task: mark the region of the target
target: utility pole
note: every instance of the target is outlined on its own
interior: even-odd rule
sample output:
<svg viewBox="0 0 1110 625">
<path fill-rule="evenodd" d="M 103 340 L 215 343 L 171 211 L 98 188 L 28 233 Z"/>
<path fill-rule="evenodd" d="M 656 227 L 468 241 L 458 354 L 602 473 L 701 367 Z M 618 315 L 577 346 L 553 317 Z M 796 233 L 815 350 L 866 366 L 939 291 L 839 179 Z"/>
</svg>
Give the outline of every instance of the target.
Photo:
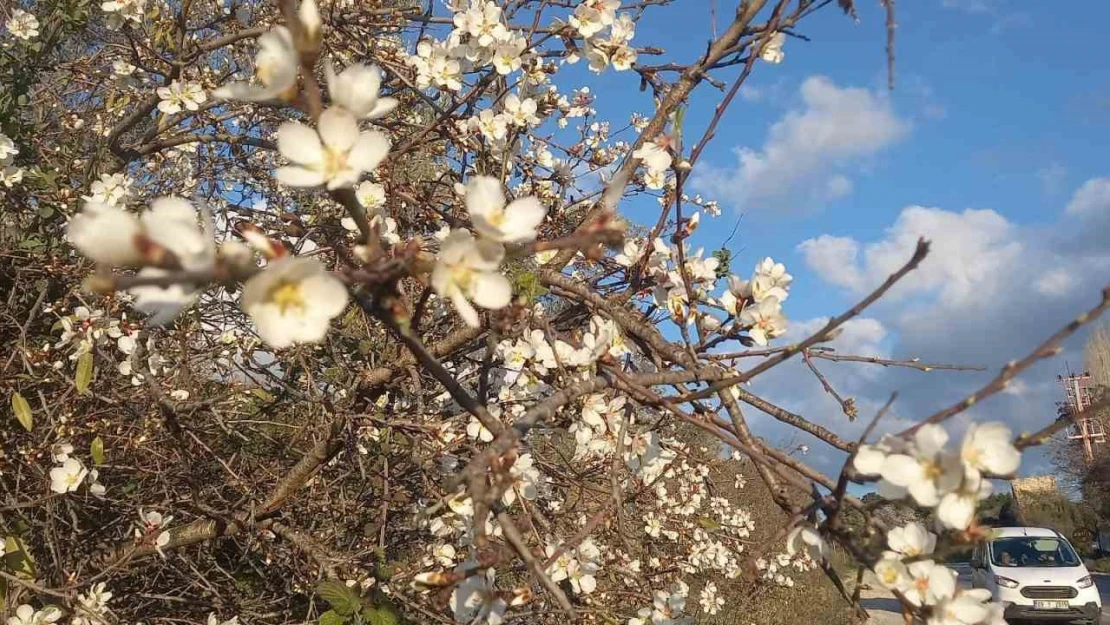
<svg viewBox="0 0 1110 625">
<path fill-rule="evenodd" d="M 1068 440 L 1082 440 L 1085 462 L 1090 465 L 1094 459 L 1094 444 L 1105 442 L 1105 433 L 1100 423 L 1096 419 L 1085 417 L 1083 413 L 1091 405 L 1091 396 L 1090 387 L 1091 377 L 1089 373 L 1074 374 L 1069 371 L 1067 375 L 1057 377 L 1059 382 L 1064 388 L 1066 401 L 1058 404 L 1061 408 L 1073 422 L 1074 426 L 1068 434 Z"/>
</svg>

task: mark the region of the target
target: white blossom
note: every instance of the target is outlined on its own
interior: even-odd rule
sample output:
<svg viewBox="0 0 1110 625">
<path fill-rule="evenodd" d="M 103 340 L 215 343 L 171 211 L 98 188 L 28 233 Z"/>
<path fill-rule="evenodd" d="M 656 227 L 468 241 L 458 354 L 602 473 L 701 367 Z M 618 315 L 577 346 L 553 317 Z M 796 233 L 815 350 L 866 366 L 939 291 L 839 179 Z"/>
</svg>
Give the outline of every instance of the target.
<svg viewBox="0 0 1110 625">
<path fill-rule="evenodd" d="M 927 625 L 1006 625 L 1002 615 L 1003 609 L 1002 605 L 991 602 L 992 596 L 988 589 L 960 589 L 952 597 L 938 601 L 934 607 L 927 621 Z"/>
<path fill-rule="evenodd" d="M 123 23 L 127 21 L 137 24 L 141 23 L 145 12 L 146 0 L 107 0 L 101 4 L 101 9 L 107 13 L 106 25 L 109 29 L 116 30 L 122 27 Z"/>
<path fill-rule="evenodd" d="M 88 475 L 88 471 L 82 463 L 75 458 L 69 457 L 59 466 L 50 470 L 51 486 L 51 490 L 56 493 L 62 494 L 75 491 L 79 488 L 84 479 Z"/>
<path fill-rule="evenodd" d="M 521 68 L 522 62 L 521 56 L 527 44 L 523 38 L 515 38 L 497 44 L 493 52 L 493 65 L 499 75 L 506 75 Z"/>
<path fill-rule="evenodd" d="M 535 100 L 527 97 L 523 98 L 514 93 L 509 93 L 505 98 L 503 102 L 504 111 L 510 122 L 514 125 L 520 127 L 525 127 L 538 125 L 540 121 L 536 114 L 537 110 L 537 104 Z"/>
<path fill-rule="evenodd" d="M 127 266 L 139 264 L 143 257 L 136 243 L 136 238 L 143 234 L 143 228 L 140 221 L 133 215 L 115 206 L 96 204 L 86 204 L 84 210 L 70 220 L 67 230 L 68 239 L 83 254 L 98 263 L 110 266 Z"/>
<path fill-rule="evenodd" d="M 970 424 L 965 434 L 960 451 L 960 457 L 967 472 L 976 474 L 986 472 L 1001 476 L 1011 475 L 1019 468 L 1022 454 L 1013 446 L 1013 434 L 1010 428 L 1001 422 L 990 422 L 981 424 Z"/>
<path fill-rule="evenodd" d="M 244 285 L 241 306 L 254 320 L 260 336 L 271 347 L 282 348 L 301 343 L 321 342 L 328 331 L 331 319 L 343 312 L 348 302 L 348 293 L 344 285 L 329 273 L 319 261 L 313 258 L 288 257 L 274 262 L 263 271 L 253 277 Z"/>
<path fill-rule="evenodd" d="M 669 169 L 673 161 L 672 157 L 667 149 L 656 143 L 651 141 L 645 141 L 639 149 L 635 150 L 632 154 L 633 158 L 641 159 L 644 166 L 649 172 L 664 172 Z"/>
<path fill-rule="evenodd" d="M 786 39 L 786 35 L 781 32 L 775 32 L 769 37 L 760 50 L 759 55 L 763 61 L 773 64 L 781 63 L 784 58 L 784 54 L 782 47 Z"/>
<path fill-rule="evenodd" d="M 494 568 L 487 568 L 484 574 L 479 572 L 468 577 L 458 584 L 451 593 L 450 606 L 457 624 L 474 624 L 487 623 L 491 625 L 499 625 L 502 621 L 502 617 L 508 606 L 504 600 L 497 597 L 494 586 L 496 575 Z M 463 568 L 466 563 L 458 568 Z"/>
<path fill-rule="evenodd" d="M 285 122 L 278 130 L 277 143 L 280 151 L 293 165 L 281 167 L 275 172 L 275 177 L 284 184 L 296 187 L 310 187 L 325 186 L 329 189 L 355 186 L 363 172 L 374 170 L 387 154 L 390 147 L 390 140 L 382 133 L 375 130 L 360 132 L 355 117 L 344 109 L 333 106 L 322 113 L 318 126 L 319 132 L 297 122 Z"/>
<path fill-rule="evenodd" d="M 48 625 L 57 622 L 62 616 L 62 611 L 54 606 L 49 606 L 37 611 L 30 605 L 26 604 L 22 604 L 16 608 L 14 616 L 8 618 L 7 625 Z"/>
<path fill-rule="evenodd" d="M 965 476 L 959 487 L 943 495 L 936 507 L 936 514 L 937 520 L 942 527 L 958 530 L 966 530 L 974 520 L 975 511 L 979 501 L 989 496 L 992 489 L 990 481 L 983 478 L 976 472 L 968 472 Z"/>
<path fill-rule="evenodd" d="M 385 188 L 380 184 L 370 181 L 363 181 L 355 190 L 356 197 L 361 205 L 369 211 L 375 211 L 385 205 L 386 199 Z"/>
<path fill-rule="evenodd" d="M 535 197 L 529 196 L 516 199 L 507 206 L 500 182 L 496 178 L 485 176 L 476 176 L 471 178 L 466 189 L 466 205 L 476 231 L 481 235 L 495 241 L 506 243 L 527 242 L 536 238 L 537 228 L 546 215 L 546 210 Z"/>
<path fill-rule="evenodd" d="M 770 339 L 780 336 L 786 332 L 786 320 L 781 311 L 781 307 L 778 299 L 774 297 L 768 297 L 752 306 L 746 307 L 740 315 L 740 323 L 748 329 L 748 334 L 755 343 L 762 346 L 767 344 Z"/>
<path fill-rule="evenodd" d="M 82 198 L 90 203 L 114 206 L 121 206 L 130 196 L 133 182 L 124 172 L 114 174 L 101 174 L 100 178 L 90 185 L 90 194 Z"/>
<path fill-rule="evenodd" d="M 19 154 L 19 149 L 11 138 L 0 132 L 0 163 L 8 163 L 14 156 Z"/>
<path fill-rule="evenodd" d="M 279 99 L 289 99 L 296 94 L 297 69 L 299 65 L 299 58 L 290 32 L 285 26 L 278 26 L 258 38 L 259 49 L 255 57 L 255 76 L 260 84 L 254 85 L 244 82 L 230 83 L 214 91 L 213 96 L 222 99 L 236 99 L 250 101 L 259 101 Z"/>
<path fill-rule="evenodd" d="M 886 483 L 894 487 L 893 492 L 909 493 L 919 505 L 932 507 L 938 504 L 942 495 L 956 489 L 962 478 L 962 471 L 958 456 L 943 449 L 949 437 L 942 426 L 926 423 L 915 432 L 913 445 L 906 453 L 890 454 L 884 459 L 880 473 Z"/>
<path fill-rule="evenodd" d="M 325 66 L 327 82 L 333 104 L 342 107 L 359 119 L 379 119 L 395 109 L 400 102 L 392 97 L 380 97 L 381 72 L 378 67 L 355 63 L 337 75 L 330 63 Z"/>
<path fill-rule="evenodd" d="M 770 297 L 777 298 L 780 303 L 785 301 L 788 296 L 788 290 L 794 278 L 788 273 L 782 263 L 775 263 L 772 258 L 766 257 L 756 266 L 749 284 L 752 298 L 758 302 Z"/>
<path fill-rule="evenodd" d="M 907 567 L 908 579 L 905 587 L 901 589 L 906 599 L 916 606 L 933 605 L 953 596 L 956 586 L 956 573 L 944 566 L 936 564 L 933 560 L 923 560 L 910 563 Z"/>
<path fill-rule="evenodd" d="M 432 286 L 436 293 L 452 302 L 465 322 L 472 327 L 479 327 L 479 317 L 471 302 L 488 309 L 500 309 L 508 305 L 512 295 L 511 283 L 497 271 L 505 252 L 499 243 L 486 240 L 475 240 L 469 232 L 464 230 L 453 230 L 441 244 L 440 252 L 431 276 Z"/>
<path fill-rule="evenodd" d="M 803 524 L 794 528 L 787 537 L 786 549 L 788 554 L 792 557 L 803 552 L 814 560 L 819 561 L 828 557 L 829 547 L 819 533 L 811 526 Z"/>
<path fill-rule="evenodd" d="M 717 613 L 725 604 L 725 599 L 718 595 L 716 584 L 710 581 L 705 584 L 699 596 L 699 602 L 706 614 L 713 615 Z"/>
<path fill-rule="evenodd" d="M 12 11 L 11 15 L 6 24 L 7 29 L 12 36 L 28 41 L 37 37 L 40 33 L 39 29 L 40 25 L 38 20 L 33 14 L 18 8 Z"/>
<path fill-rule="evenodd" d="M 911 522 L 903 526 L 892 529 L 887 533 L 887 542 L 890 549 L 903 557 L 914 557 L 931 554 L 934 550 L 936 543 L 937 536 L 930 532 L 921 523 Z"/>
</svg>

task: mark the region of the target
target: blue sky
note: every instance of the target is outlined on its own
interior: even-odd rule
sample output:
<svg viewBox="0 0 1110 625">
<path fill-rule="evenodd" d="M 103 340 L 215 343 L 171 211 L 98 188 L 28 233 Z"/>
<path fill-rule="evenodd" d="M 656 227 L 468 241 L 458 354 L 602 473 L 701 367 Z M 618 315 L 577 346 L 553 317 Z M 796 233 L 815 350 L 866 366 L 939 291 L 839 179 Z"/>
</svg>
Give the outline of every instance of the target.
<svg viewBox="0 0 1110 625">
<path fill-rule="evenodd" d="M 1021 356 L 1073 316 L 1096 302 L 1099 288 L 1110 282 L 1110 243 L 1095 233 L 1110 232 L 1110 123 L 1110 68 L 1100 47 L 1110 4 L 1089 1 L 1070 5 L 1067 18 L 1052 4 L 997 0 L 921 0 L 898 4 L 896 90 L 887 91 L 884 17 L 876 1 L 860 1 L 858 25 L 830 6 L 804 21 L 798 31 L 813 41 L 788 40 L 782 65 L 759 64 L 700 162 L 694 189 L 721 202 L 725 212 L 696 233 L 694 244 L 717 248 L 743 213 L 741 229 L 731 244 L 734 272 L 744 274 L 764 255 L 786 263 L 797 285 L 785 307 L 797 336 L 850 306 L 909 254 L 913 239 L 922 235 L 934 240 L 934 254 L 915 276 L 848 330 L 837 345 L 842 351 L 987 365 L 988 374 L 919 373 L 822 363 L 822 368 L 844 394 L 856 396 L 866 418 L 895 389 L 903 395 L 887 427 L 895 431 L 983 384 L 1004 362 Z M 1067 360 L 1080 367 L 1081 336 L 1060 359 L 1037 367 L 1003 395 L 974 409 L 974 419 L 1003 419 L 1022 431 L 1054 418 L 1055 378 Z M 637 44 L 664 46 L 670 59 L 690 60 L 703 53 L 710 30 L 709 3 L 689 1 L 647 12 L 636 35 Z M 848 423 L 814 380 L 801 379 L 796 364 L 756 382 L 754 389 L 812 419 L 852 435 L 861 425 Z M 602 115 L 628 110 L 631 101 L 650 114 L 650 95 L 635 91 L 635 80 L 608 75 L 592 83 Z M 721 93 L 703 86 L 691 103 L 685 136 L 698 138 Z M 773 441 L 787 440 L 788 433 L 767 417 L 753 416 L 757 433 Z M 1049 467 L 1043 453 L 1028 454 L 1022 473 L 1041 473 Z M 839 456 L 814 449 L 810 460 L 832 472 Z M 631 209 L 632 217 L 653 222 L 658 209 L 646 202 Z M 740 150 L 747 150 L 748 163 L 738 162 Z M 728 83 L 735 69 L 717 75 Z M 726 18 L 732 6 L 717 2 Z"/>
</svg>

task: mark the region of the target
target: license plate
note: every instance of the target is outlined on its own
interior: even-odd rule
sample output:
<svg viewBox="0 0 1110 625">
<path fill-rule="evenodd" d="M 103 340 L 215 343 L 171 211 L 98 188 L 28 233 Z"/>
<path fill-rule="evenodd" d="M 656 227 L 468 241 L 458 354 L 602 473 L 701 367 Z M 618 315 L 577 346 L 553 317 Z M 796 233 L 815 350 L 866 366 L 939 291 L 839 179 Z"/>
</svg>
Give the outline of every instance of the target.
<svg viewBox="0 0 1110 625">
<path fill-rule="evenodd" d="M 1068 601 L 1037 600 L 1036 600 L 1034 602 L 1034 609 L 1057 610 L 1065 610 L 1069 608 L 1069 604 Z"/>
</svg>

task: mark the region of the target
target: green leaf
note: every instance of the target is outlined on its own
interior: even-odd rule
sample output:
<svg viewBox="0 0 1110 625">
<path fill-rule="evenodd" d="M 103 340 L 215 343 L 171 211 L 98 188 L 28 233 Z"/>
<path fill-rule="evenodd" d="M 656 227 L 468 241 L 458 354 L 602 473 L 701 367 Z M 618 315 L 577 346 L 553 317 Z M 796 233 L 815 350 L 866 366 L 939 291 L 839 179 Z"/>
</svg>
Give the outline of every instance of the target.
<svg viewBox="0 0 1110 625">
<path fill-rule="evenodd" d="M 34 561 L 26 550 L 21 540 L 15 536 L 9 536 L 5 538 L 3 563 L 4 567 L 13 574 L 25 579 L 33 579 L 35 575 Z"/>
<path fill-rule="evenodd" d="M 385 604 L 375 607 L 367 607 L 362 612 L 362 619 L 372 625 L 399 625 L 401 621 L 399 615 L 393 606 L 389 604 Z"/>
<path fill-rule="evenodd" d="M 94 357 L 92 352 L 85 352 L 78 358 L 75 384 L 77 392 L 82 395 L 88 393 L 88 388 L 93 376 L 94 364 Z"/>
<path fill-rule="evenodd" d="M 265 402 L 274 402 L 274 396 L 265 390 L 261 388 L 251 388 L 251 393 L 260 399 Z"/>
<path fill-rule="evenodd" d="M 20 393 L 17 392 L 12 395 L 11 404 L 15 417 L 25 430 L 31 431 L 33 424 L 33 415 L 29 403 Z"/>
<path fill-rule="evenodd" d="M 92 442 L 90 452 L 95 465 L 99 466 L 103 464 L 105 460 L 105 451 L 103 439 L 98 435 Z"/>
<path fill-rule="evenodd" d="M 706 517 L 700 517 L 697 521 L 703 528 L 712 530 L 714 529 L 718 529 L 721 527 L 720 523 L 710 518 Z"/>
<path fill-rule="evenodd" d="M 333 610 L 340 615 L 345 617 L 357 613 L 361 608 L 361 598 L 359 592 L 338 581 L 326 581 L 319 584 L 316 590 L 320 597 L 329 603 Z"/>
<path fill-rule="evenodd" d="M 48 205 L 44 205 L 39 208 L 38 215 L 43 219 L 49 219 L 54 213 L 54 208 Z"/>
<path fill-rule="evenodd" d="M 319 619 L 319 625 L 343 625 L 346 621 L 346 617 L 339 614 L 333 610 L 322 613 Z"/>
</svg>

